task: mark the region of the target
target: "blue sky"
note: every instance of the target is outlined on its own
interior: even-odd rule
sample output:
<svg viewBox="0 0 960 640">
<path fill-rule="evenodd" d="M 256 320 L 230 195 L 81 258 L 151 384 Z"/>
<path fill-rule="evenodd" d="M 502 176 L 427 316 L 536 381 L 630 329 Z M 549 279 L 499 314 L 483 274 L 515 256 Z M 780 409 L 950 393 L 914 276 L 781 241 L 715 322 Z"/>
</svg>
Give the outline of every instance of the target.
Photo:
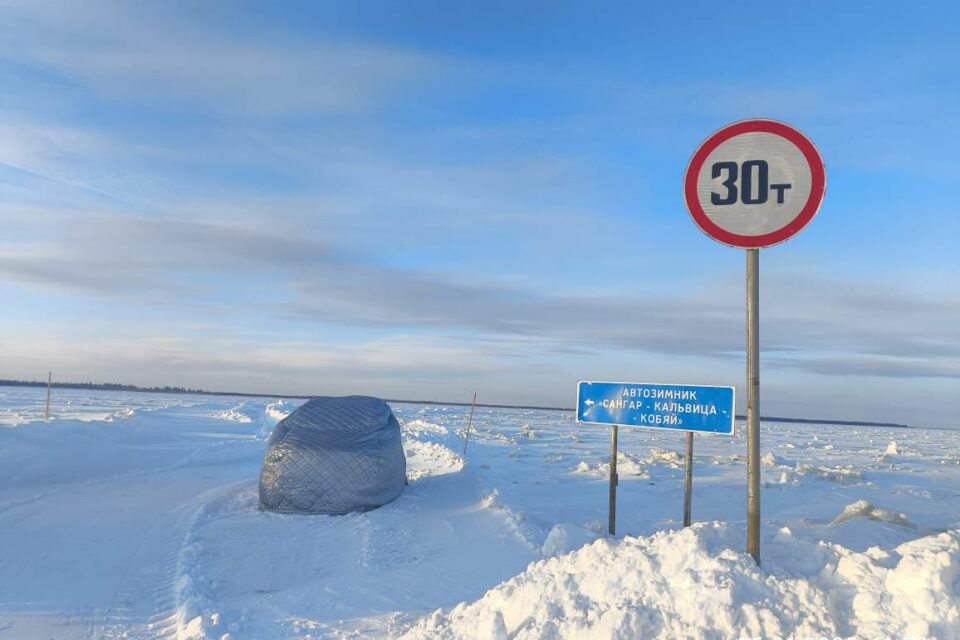
<svg viewBox="0 0 960 640">
<path fill-rule="evenodd" d="M 572 406 L 578 378 L 743 385 L 744 253 L 710 241 L 691 222 L 681 199 L 682 172 L 696 146 L 719 126 L 748 117 L 783 119 L 807 133 L 827 162 L 827 192 L 821 212 L 799 236 L 761 254 L 762 413 L 954 426 L 960 385 L 960 282 L 957 265 L 960 110 L 958 10 L 952 3 L 610 3 L 130 3 L 14 3 L 0 7 L 0 377 L 39 379 L 51 368 L 58 379 L 184 385 L 227 390 L 466 400 Z"/>
</svg>

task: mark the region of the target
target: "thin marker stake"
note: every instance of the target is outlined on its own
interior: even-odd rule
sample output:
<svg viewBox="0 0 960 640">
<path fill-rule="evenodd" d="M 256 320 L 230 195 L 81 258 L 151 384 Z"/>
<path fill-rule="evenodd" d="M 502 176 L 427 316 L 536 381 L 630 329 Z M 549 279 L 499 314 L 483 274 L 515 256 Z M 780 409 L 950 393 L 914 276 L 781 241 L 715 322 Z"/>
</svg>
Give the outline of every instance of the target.
<svg viewBox="0 0 960 640">
<path fill-rule="evenodd" d="M 49 423 L 50 415 L 51 388 L 52 380 L 52 372 L 48 372 L 48 383 L 46 399 L 45 417 L 45 421 Z"/>
<path fill-rule="evenodd" d="M 470 431 L 472 425 L 472 421 L 477 397 L 476 391 L 474 394 L 468 421 L 468 426 L 466 431 L 464 445 L 462 454 L 461 458 L 465 461 L 465 457 Z"/>
</svg>

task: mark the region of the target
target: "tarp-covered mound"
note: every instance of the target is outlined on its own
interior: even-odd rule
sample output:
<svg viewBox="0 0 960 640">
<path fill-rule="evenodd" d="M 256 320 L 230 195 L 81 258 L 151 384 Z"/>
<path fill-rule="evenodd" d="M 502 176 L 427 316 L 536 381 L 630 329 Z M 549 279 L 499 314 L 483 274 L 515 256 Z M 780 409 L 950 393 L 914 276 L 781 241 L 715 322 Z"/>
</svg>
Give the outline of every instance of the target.
<svg viewBox="0 0 960 640">
<path fill-rule="evenodd" d="M 261 509 L 288 513 L 341 514 L 356 510 L 368 510 L 392 501 L 402 492 L 406 482 L 406 465 L 399 424 L 391 409 L 383 400 L 362 396 L 323 397 L 310 400 L 277 424 L 268 442 L 259 480 L 259 497 Z"/>
</svg>

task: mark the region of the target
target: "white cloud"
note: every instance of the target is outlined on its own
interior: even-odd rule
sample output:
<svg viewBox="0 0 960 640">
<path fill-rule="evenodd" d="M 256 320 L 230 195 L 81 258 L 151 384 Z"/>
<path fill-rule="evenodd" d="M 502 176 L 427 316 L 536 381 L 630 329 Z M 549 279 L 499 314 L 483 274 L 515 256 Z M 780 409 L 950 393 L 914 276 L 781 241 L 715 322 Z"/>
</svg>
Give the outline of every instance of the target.
<svg viewBox="0 0 960 640">
<path fill-rule="evenodd" d="M 251 301 L 260 299 L 255 311 L 297 325 L 363 327 L 382 333 L 413 329 L 519 341 L 520 348 L 542 356 L 562 347 L 591 351 L 613 348 L 658 354 L 702 356 L 725 360 L 740 352 L 743 346 L 742 284 L 730 277 L 709 277 L 682 283 L 674 277 L 674 293 L 660 292 L 652 297 L 643 280 L 614 289 L 575 293 L 534 279 L 501 279 L 464 266 L 456 271 L 391 266 L 357 253 L 351 246 L 320 235 L 280 215 L 248 213 L 243 216 L 165 216 L 53 210 L 22 210 L 0 207 L 0 217 L 15 234 L 0 245 L 0 272 L 7 281 L 62 292 L 112 297 L 143 306 L 169 300 L 201 305 L 209 292 L 202 285 L 204 275 L 224 278 L 228 287 L 243 286 L 243 294 L 227 303 L 240 318 L 251 313 Z M 802 271 L 768 271 L 763 280 L 762 344 L 771 365 L 846 375 L 957 377 L 960 354 L 960 306 L 950 294 L 951 277 L 923 292 L 895 285 L 839 279 L 808 268 Z M 270 282 L 269 296 L 244 284 L 249 279 Z"/>
<path fill-rule="evenodd" d="M 332 41 L 321 43 L 298 40 L 287 34 L 239 41 L 198 12 L 191 20 L 163 6 L 126 3 L 85 3 L 76 7 L 39 2 L 5 7 L 0 14 L 0 55 L 9 60 L 36 65 L 111 98 L 146 103 L 162 100 L 171 105 L 195 105 L 213 111 L 261 116 L 374 107 L 400 89 L 407 88 L 437 68 L 441 61 L 419 52 L 383 45 Z"/>
</svg>

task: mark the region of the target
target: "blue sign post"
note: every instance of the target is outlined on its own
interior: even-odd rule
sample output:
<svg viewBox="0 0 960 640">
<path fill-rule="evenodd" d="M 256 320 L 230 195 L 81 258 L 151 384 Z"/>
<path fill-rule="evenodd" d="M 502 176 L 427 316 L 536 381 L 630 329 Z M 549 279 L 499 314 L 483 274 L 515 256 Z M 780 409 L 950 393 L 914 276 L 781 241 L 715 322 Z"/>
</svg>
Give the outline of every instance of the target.
<svg viewBox="0 0 960 640">
<path fill-rule="evenodd" d="M 615 535 L 617 471 L 618 426 L 658 428 L 686 432 L 685 482 L 684 499 L 684 527 L 691 524 L 693 432 L 733 435 L 735 415 L 735 391 L 733 387 L 637 383 L 580 381 L 578 385 L 577 423 L 609 425 L 611 430 L 608 530 L 611 535 Z"/>
</svg>

